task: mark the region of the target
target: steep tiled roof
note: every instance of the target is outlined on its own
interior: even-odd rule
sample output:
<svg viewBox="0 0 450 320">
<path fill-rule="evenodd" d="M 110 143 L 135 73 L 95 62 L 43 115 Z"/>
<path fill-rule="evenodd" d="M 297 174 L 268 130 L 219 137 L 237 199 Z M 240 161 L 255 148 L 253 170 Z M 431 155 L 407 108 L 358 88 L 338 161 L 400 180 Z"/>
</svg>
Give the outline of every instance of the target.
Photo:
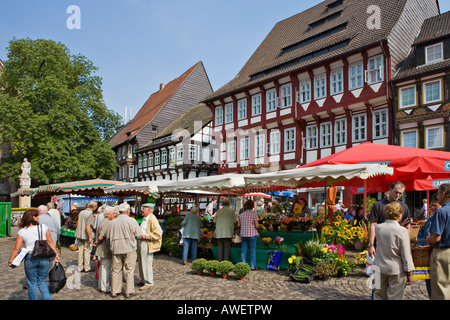
<svg viewBox="0 0 450 320">
<path fill-rule="evenodd" d="M 378 43 L 387 37 L 399 18 L 407 0 L 388 1 L 384 0 L 344 0 L 342 5 L 328 7 L 337 0 L 327 0 L 305 11 L 277 23 L 234 79 L 204 99 L 205 102 L 213 100 L 239 89 L 250 87 L 279 76 L 307 66 L 313 65 L 348 52 L 356 51 L 363 47 Z M 381 18 L 380 28 L 371 29 L 367 28 L 367 22 L 372 13 L 367 9 L 373 4 L 380 8 Z M 305 44 L 294 50 L 283 51 L 283 49 L 312 38 L 318 34 L 317 40 L 309 44 Z M 348 46 L 320 55 L 322 49 L 348 42 Z M 329 36 L 321 38 L 327 31 L 334 30 L 345 24 L 345 30 L 334 32 Z M 308 55 L 318 52 L 317 56 L 307 60 Z M 327 20 L 327 16 L 332 18 L 322 24 L 316 22 Z M 259 74 L 257 78 L 252 76 Z M 271 72 L 262 73 L 267 70 Z M 311 25 L 315 25 L 314 29 Z"/>
<path fill-rule="evenodd" d="M 393 78 L 393 81 L 407 80 L 407 79 L 415 77 L 419 75 L 423 75 L 444 70 L 450 68 L 450 59 L 444 59 L 443 61 L 435 63 L 421 65 L 417 66 L 416 51 L 416 47 L 434 41 L 438 41 L 441 37 L 450 37 L 450 11 L 442 14 L 425 20 L 420 32 L 415 41 L 412 50 L 397 73 Z"/>
<path fill-rule="evenodd" d="M 414 43 L 416 45 L 435 39 L 446 36 L 450 35 L 450 11 L 442 14 L 425 20 L 422 26 L 420 33 L 416 39 Z"/>
<path fill-rule="evenodd" d="M 114 147 L 130 139 L 134 136 L 148 124 L 152 121 L 152 120 L 164 106 L 183 83 L 186 79 L 201 62 L 198 62 L 179 77 L 173 80 L 164 86 L 163 89 L 156 92 L 151 95 L 132 120 L 121 129 L 110 141 L 111 147 Z"/>
<path fill-rule="evenodd" d="M 197 106 L 190 109 L 182 115 L 168 127 L 155 138 L 155 140 L 172 134 L 178 129 L 183 129 L 188 131 L 191 135 L 194 134 L 194 127 L 195 121 L 201 122 L 201 126 L 198 128 L 202 128 L 208 123 L 212 120 L 212 114 L 210 109 L 206 105 L 202 103 Z M 149 141 L 143 148 L 153 145 L 153 141 Z"/>
</svg>

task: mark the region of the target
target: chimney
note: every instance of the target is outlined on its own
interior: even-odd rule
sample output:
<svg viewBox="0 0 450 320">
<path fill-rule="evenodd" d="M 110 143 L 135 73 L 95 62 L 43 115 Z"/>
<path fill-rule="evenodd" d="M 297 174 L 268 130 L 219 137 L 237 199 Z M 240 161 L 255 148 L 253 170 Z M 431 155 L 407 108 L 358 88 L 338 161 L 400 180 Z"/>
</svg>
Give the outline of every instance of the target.
<svg viewBox="0 0 450 320">
<path fill-rule="evenodd" d="M 161 83 L 160 86 L 160 91 L 162 91 L 163 90 L 165 86 L 164 83 Z"/>
</svg>

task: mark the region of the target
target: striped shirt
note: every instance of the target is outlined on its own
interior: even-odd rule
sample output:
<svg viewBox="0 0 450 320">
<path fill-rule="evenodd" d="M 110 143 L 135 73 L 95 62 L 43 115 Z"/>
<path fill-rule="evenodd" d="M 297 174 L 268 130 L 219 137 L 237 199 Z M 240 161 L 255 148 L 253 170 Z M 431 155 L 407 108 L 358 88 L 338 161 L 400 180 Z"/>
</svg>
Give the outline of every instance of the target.
<svg viewBox="0 0 450 320">
<path fill-rule="evenodd" d="M 245 211 L 239 215 L 240 227 L 240 233 L 241 237 L 251 237 L 256 236 L 258 235 L 258 231 L 255 226 L 255 220 L 257 223 L 259 219 L 257 214 L 253 211 L 251 210 L 247 210 Z"/>
</svg>

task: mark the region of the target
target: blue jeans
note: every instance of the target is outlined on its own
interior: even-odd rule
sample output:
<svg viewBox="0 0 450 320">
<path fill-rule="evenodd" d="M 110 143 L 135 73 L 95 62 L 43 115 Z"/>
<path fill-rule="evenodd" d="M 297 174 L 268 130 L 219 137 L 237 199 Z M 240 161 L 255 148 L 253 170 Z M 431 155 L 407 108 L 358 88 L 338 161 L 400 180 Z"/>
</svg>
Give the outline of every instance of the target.
<svg viewBox="0 0 450 320">
<path fill-rule="evenodd" d="M 183 248 L 182 261 L 187 261 L 188 254 L 189 250 L 189 247 L 191 247 L 191 260 L 193 261 L 197 259 L 197 249 L 198 241 L 197 239 L 187 238 L 183 238 Z"/>
<path fill-rule="evenodd" d="M 51 296 L 48 285 L 47 280 L 48 275 L 50 266 L 50 258 L 33 257 L 30 252 L 26 257 L 24 267 L 27 282 L 28 296 L 28 300 L 38 300 L 38 287 L 40 292 L 42 300 L 51 300 Z"/>
<path fill-rule="evenodd" d="M 249 246 L 250 248 L 250 266 L 252 269 L 256 267 L 256 254 L 257 236 L 252 236 L 254 237 L 241 237 L 241 242 L 242 240 L 241 247 L 241 262 L 246 262 L 247 250 Z"/>
</svg>

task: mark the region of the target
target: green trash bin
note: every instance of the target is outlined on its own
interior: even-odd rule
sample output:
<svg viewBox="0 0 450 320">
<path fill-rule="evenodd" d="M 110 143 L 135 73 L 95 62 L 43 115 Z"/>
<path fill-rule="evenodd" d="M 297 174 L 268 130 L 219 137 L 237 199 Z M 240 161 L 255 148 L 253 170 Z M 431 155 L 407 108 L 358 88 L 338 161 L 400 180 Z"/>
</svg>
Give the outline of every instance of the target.
<svg viewBox="0 0 450 320">
<path fill-rule="evenodd" d="M 0 237 L 11 236 L 11 202 L 0 202 Z"/>
</svg>

